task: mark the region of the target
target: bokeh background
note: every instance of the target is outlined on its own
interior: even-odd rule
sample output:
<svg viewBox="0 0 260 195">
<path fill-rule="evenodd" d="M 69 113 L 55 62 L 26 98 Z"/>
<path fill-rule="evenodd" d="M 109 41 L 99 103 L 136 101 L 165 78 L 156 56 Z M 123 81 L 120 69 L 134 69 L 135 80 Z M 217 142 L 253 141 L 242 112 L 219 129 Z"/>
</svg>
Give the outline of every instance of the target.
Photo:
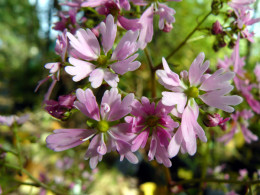
<svg viewBox="0 0 260 195">
<path fill-rule="evenodd" d="M 96 170 L 90 170 L 88 162 L 83 160 L 87 144 L 60 153 L 56 153 L 45 147 L 45 139 L 53 130 L 59 128 L 80 127 L 85 124 L 81 115 L 75 115 L 68 121 L 58 121 L 45 112 L 42 105 L 43 98 L 50 84 L 48 82 L 41 86 L 38 91 L 34 92 L 38 82 L 49 74 L 44 65 L 48 62 L 54 62 L 57 57 L 54 51 L 56 37 L 59 32 L 52 29 L 53 23 L 58 21 L 57 12 L 60 8 L 58 0 L 0 0 L 0 115 L 22 115 L 29 112 L 30 118 L 19 130 L 24 157 L 26 161 L 26 168 L 32 175 L 48 185 L 53 186 L 69 194 L 116 194 L 165 194 L 167 179 L 164 168 L 155 162 L 148 162 L 146 155 L 141 152 L 137 153 L 141 163 L 132 165 L 126 161 L 119 163 L 119 159 L 115 152 L 106 156 Z M 240 175 L 241 170 L 247 170 L 246 179 L 258 179 L 260 167 L 260 141 L 250 144 L 246 144 L 241 133 L 236 135 L 234 139 L 228 144 L 224 145 L 215 141 L 215 133 L 222 130 L 206 128 L 206 135 L 210 138 L 207 144 L 199 144 L 197 153 L 193 157 L 180 154 L 171 160 L 173 165 L 170 170 L 174 181 L 196 178 L 201 178 L 207 176 L 222 179 L 226 178 L 237 179 Z M 158 30 L 156 25 L 154 40 L 147 46 L 155 64 L 160 63 L 162 57 L 171 52 L 188 34 L 194 27 L 197 21 L 202 19 L 210 10 L 210 0 L 184 0 L 180 3 L 172 2 L 168 4 L 176 10 L 176 22 L 172 31 L 167 33 Z M 199 52 L 205 52 L 206 57 L 211 60 L 211 68 L 215 70 L 218 59 L 223 59 L 225 55 L 230 56 L 232 50 L 226 47 L 216 52 L 212 49 L 215 39 L 208 30 L 217 19 L 222 19 L 212 15 L 207 20 L 188 42 L 174 57 L 169 60 L 169 64 L 173 64 L 176 72 L 189 68 L 190 64 Z M 16 171 L 2 167 L 0 162 L 0 186 L 5 194 L 39 194 L 44 189 L 20 184 L 30 181 L 27 176 Z M 143 64 L 137 71 L 127 73 L 120 83 L 121 88 L 134 91 L 139 98 L 143 95 L 150 96 L 150 73 L 143 51 L 139 51 L 139 59 Z M 240 194 L 244 194 L 248 191 L 246 186 L 233 184 L 213 183 L 190 184 L 186 183 L 171 190 L 177 194 L 217 194 L 221 195 L 234 190 Z M 241 56 L 246 56 L 246 69 L 253 74 L 253 68 L 260 60 L 260 24 L 255 24 L 250 28 L 256 32 L 254 45 L 243 40 L 241 44 Z M 56 99 L 59 95 L 69 93 L 75 88 L 70 77 L 65 75 L 62 84 L 58 83 L 51 98 Z M 0 126 L 0 146 L 11 149 L 16 142 L 10 129 L 4 126 Z M 260 137 L 259 116 L 254 118 L 249 128 Z M 16 157 L 10 153 L 6 153 L 5 161 L 16 162 Z M 260 5 L 258 0 L 255 6 L 256 13 L 255 17 L 260 17 Z M 163 88 L 158 85 L 157 96 L 160 97 L 160 93 Z M 260 193 L 260 188 L 256 185 L 253 190 Z M 46 194 L 53 194 L 53 192 L 46 190 Z"/>
</svg>

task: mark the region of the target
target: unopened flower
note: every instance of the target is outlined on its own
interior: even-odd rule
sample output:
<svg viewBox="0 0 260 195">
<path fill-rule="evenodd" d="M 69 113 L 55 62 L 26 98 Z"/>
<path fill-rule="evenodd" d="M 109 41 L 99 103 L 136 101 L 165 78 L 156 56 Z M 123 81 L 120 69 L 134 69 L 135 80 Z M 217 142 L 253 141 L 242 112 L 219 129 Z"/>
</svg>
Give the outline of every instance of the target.
<svg viewBox="0 0 260 195">
<path fill-rule="evenodd" d="M 214 24 L 213 22 L 212 29 L 212 34 L 217 35 L 217 34 L 221 34 L 223 31 L 223 29 L 219 21 L 217 20 Z"/>
<path fill-rule="evenodd" d="M 138 54 L 134 54 L 138 49 L 136 40 L 138 36 L 138 31 L 127 31 L 120 41 L 115 49 L 112 53 L 111 58 L 109 53 L 113 46 L 117 31 L 117 27 L 114 23 L 114 19 L 112 15 L 108 15 L 105 24 L 103 21 L 100 25 L 100 31 L 102 35 L 102 39 L 103 53 L 100 49 L 99 41 L 90 29 L 85 30 L 79 29 L 76 33 L 76 37 L 68 32 L 67 35 L 73 48 L 70 53 L 72 57 L 69 58 L 69 62 L 74 66 L 66 66 L 65 71 L 69 74 L 74 76 L 73 79 L 76 82 L 81 80 L 89 76 L 89 80 L 93 88 L 96 88 L 100 86 L 104 80 L 112 87 L 116 87 L 119 80 L 117 73 L 122 75 L 129 71 L 133 71 L 137 69 L 141 64 L 139 61 L 133 61 L 137 58 Z"/>
<path fill-rule="evenodd" d="M 224 131 L 226 127 L 225 123 L 231 119 L 229 118 L 225 118 L 225 119 L 218 114 L 219 113 L 215 113 L 213 114 L 209 114 L 207 115 L 205 120 L 203 121 L 206 126 L 211 127 L 220 126 Z"/>
<path fill-rule="evenodd" d="M 43 103 L 45 103 L 45 110 L 52 116 L 58 119 L 64 119 L 68 116 L 65 116 L 65 113 L 70 110 L 74 107 L 74 101 L 76 100 L 76 96 L 74 95 L 68 94 L 70 95 L 65 95 L 59 96 L 58 101 L 52 100 L 47 100 Z"/>
<path fill-rule="evenodd" d="M 75 102 L 75 107 L 88 117 L 87 123 L 88 127 L 85 129 L 58 129 L 54 131 L 54 134 L 49 135 L 46 140 L 48 147 L 55 151 L 63 151 L 75 147 L 88 140 L 91 140 L 85 156 L 86 160 L 90 159 L 89 163 L 91 168 L 94 169 L 99 162 L 107 152 L 116 151 L 120 154 L 120 160 L 123 160 L 125 156 L 131 163 L 137 163 L 138 161 L 137 157 L 131 152 L 131 146 L 130 141 L 135 136 L 127 131 L 130 129 L 130 124 L 126 123 L 120 123 L 120 119 L 131 112 L 131 105 L 134 98 L 134 94 L 128 94 L 121 102 L 121 96 L 116 88 L 112 88 L 110 91 L 106 91 L 103 96 L 100 107 L 98 107 L 95 96 L 90 89 L 83 90 L 79 88 L 76 92 L 76 94 L 78 101 Z"/>
<path fill-rule="evenodd" d="M 167 152 L 169 141 L 174 128 L 178 127 L 178 123 L 173 121 L 168 114 L 172 111 L 172 107 L 168 107 L 163 105 L 160 101 L 156 106 L 154 102 L 150 103 L 147 97 L 141 97 L 141 104 L 139 101 L 135 100 L 132 105 L 132 113 L 133 117 L 130 116 L 126 117 L 126 121 L 132 125 L 132 132 L 138 135 L 133 139 L 132 144 L 133 144 L 131 148 L 133 152 L 137 151 L 140 147 L 145 148 L 148 138 L 151 137 L 151 141 L 149 150 L 148 155 L 148 159 L 152 160 L 156 157 L 157 162 L 163 164 L 167 167 L 171 167 L 171 161 L 169 160 L 169 156 Z"/>
</svg>

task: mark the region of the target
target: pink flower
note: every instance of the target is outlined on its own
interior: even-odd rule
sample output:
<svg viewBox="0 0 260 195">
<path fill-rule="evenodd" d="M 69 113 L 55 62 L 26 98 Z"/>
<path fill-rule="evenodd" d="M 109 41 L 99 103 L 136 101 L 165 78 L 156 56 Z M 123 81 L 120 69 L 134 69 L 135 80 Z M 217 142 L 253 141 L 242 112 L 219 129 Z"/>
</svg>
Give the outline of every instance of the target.
<svg viewBox="0 0 260 195">
<path fill-rule="evenodd" d="M 66 66 L 65 71 L 69 74 L 74 76 L 73 79 L 76 82 L 81 80 L 89 76 L 89 80 L 93 88 L 96 88 L 100 86 L 104 80 L 112 87 L 116 87 L 119 80 L 117 73 L 122 75 L 129 71 L 133 71 L 137 69 L 141 64 L 139 61 L 133 61 L 137 58 L 138 54 L 134 54 L 138 49 L 136 40 L 138 36 L 138 32 L 128 31 L 126 33 L 122 38 L 113 52 L 111 58 L 108 52 L 112 49 L 116 35 L 117 27 L 114 23 L 114 19 L 112 15 L 109 15 L 106 20 L 106 23 L 101 22 L 100 27 L 100 31 L 102 35 L 102 43 L 104 55 L 101 54 L 100 47 L 98 40 L 92 31 L 89 29 L 86 30 L 80 29 L 76 32 L 76 37 L 69 33 L 67 33 L 68 38 L 70 39 L 70 43 L 73 48 L 70 53 L 72 57 L 69 58 L 69 62 L 74 66 Z M 111 72 L 109 68 L 111 68 L 115 73 Z"/>
<path fill-rule="evenodd" d="M 61 19 L 60 21 L 56 22 L 54 27 L 52 28 L 54 29 L 62 32 L 67 28 L 71 32 L 74 34 L 77 29 L 81 27 L 80 26 L 77 21 L 76 19 L 77 13 L 77 9 L 73 8 L 70 8 L 69 11 L 60 11 L 59 14 L 58 14 Z"/>
<path fill-rule="evenodd" d="M 91 1 L 87 1 L 82 4 L 83 7 L 96 7 L 97 12 L 102 15 L 106 15 L 112 14 L 116 19 L 117 17 L 118 24 L 119 26 L 124 28 L 127 30 L 131 30 L 135 31 L 139 29 L 141 29 L 142 25 L 139 23 L 139 19 L 129 19 L 123 16 L 122 9 L 129 10 L 130 10 L 130 5 L 128 0 L 109 0 L 97 1 L 89 0 Z"/>
<path fill-rule="evenodd" d="M 251 14 L 250 13 L 247 9 L 248 8 L 242 8 L 238 10 L 235 9 L 234 11 L 237 17 L 236 23 L 238 27 L 241 31 L 242 36 L 247 39 L 251 42 L 254 42 L 253 38 L 254 34 L 253 32 L 249 32 L 249 29 L 248 31 L 247 26 L 254 25 L 252 24 L 256 23 L 260 21 L 260 18 L 251 18 Z"/>
<path fill-rule="evenodd" d="M 86 160 L 90 159 L 89 163 L 91 168 L 94 169 L 98 163 L 102 159 L 105 154 L 111 151 L 117 151 L 120 155 L 120 160 L 123 160 L 125 156 L 131 163 L 137 163 L 138 161 L 137 157 L 131 152 L 131 146 L 130 141 L 134 138 L 134 134 L 127 132 L 130 128 L 130 124 L 126 123 L 120 123 L 120 119 L 131 112 L 131 105 L 134 99 L 134 94 L 127 95 L 121 102 L 121 96 L 116 88 L 112 88 L 109 92 L 108 89 L 104 94 L 99 108 L 94 95 L 90 89 L 83 90 L 79 89 L 75 92 L 78 99 L 75 103 L 75 107 L 88 117 L 87 123 L 88 125 L 87 129 L 60 129 L 54 130 L 54 134 L 49 135 L 46 140 L 47 143 L 47 147 L 55 151 L 63 151 L 77 146 L 86 141 L 91 139 L 89 146 L 85 155 Z"/>
<path fill-rule="evenodd" d="M 164 70 L 157 70 L 156 73 L 159 78 L 159 82 L 166 88 L 173 92 L 163 92 L 162 103 L 167 106 L 171 106 L 176 105 L 178 112 L 182 113 L 186 105 L 188 99 L 195 98 L 200 98 L 203 102 L 212 107 L 218 108 L 223 110 L 227 112 L 232 112 L 235 110 L 229 105 L 236 105 L 242 102 L 242 98 L 236 95 L 230 96 L 226 96 L 234 87 L 228 82 L 236 75 L 232 72 L 226 72 L 222 69 L 217 70 L 213 75 L 206 74 L 204 75 L 209 66 L 209 61 L 203 62 L 205 57 L 204 53 L 200 53 L 190 66 L 189 72 L 188 79 L 182 81 L 177 74 L 171 71 L 165 59 L 163 57 L 163 62 Z"/>
<path fill-rule="evenodd" d="M 178 153 L 180 146 L 183 152 L 187 152 L 192 156 L 196 151 L 196 135 L 203 141 L 206 142 L 205 134 L 201 126 L 196 122 L 199 114 L 199 109 L 197 104 L 193 98 L 199 98 L 206 104 L 212 107 L 218 108 L 228 112 L 232 112 L 235 110 L 229 105 L 236 105 L 242 102 L 242 98 L 238 96 L 227 96 L 226 94 L 230 92 L 233 88 L 228 81 L 234 77 L 234 73 L 230 72 L 224 72 L 224 69 L 220 69 L 211 75 L 205 73 L 209 66 L 209 60 L 203 63 L 205 56 L 201 52 L 191 65 L 188 74 L 186 71 L 182 72 L 182 80 L 180 80 L 179 75 L 171 71 L 165 59 L 163 57 L 163 62 L 164 70 L 157 70 L 156 73 L 159 78 L 159 82 L 166 88 L 173 92 L 162 92 L 162 103 L 167 106 L 175 106 L 178 112 L 183 114 L 181 115 L 182 120 L 181 125 L 172 139 L 169 145 L 168 150 L 171 158 Z"/>
<path fill-rule="evenodd" d="M 153 18 L 156 14 L 160 16 L 159 23 L 159 29 L 168 32 L 172 29 L 172 25 L 175 21 L 174 14 L 176 13 L 175 10 L 162 3 L 152 3 L 145 11 L 142 15 L 139 21 L 142 25 L 142 27 L 140 31 L 139 41 L 139 46 L 142 50 L 143 49 L 145 48 L 147 43 L 151 42 L 153 37 Z M 179 0 L 175 0 L 173 1 L 177 1 Z"/>
<path fill-rule="evenodd" d="M 260 102 L 255 99 L 253 94 L 251 92 L 253 88 L 257 88 L 257 84 L 250 84 L 250 81 L 246 78 L 245 74 L 246 72 L 243 68 L 245 64 L 245 57 L 240 58 L 239 51 L 239 37 L 238 37 L 234 50 L 230 58 L 225 57 L 225 60 L 219 60 L 218 65 L 218 67 L 225 68 L 223 69 L 227 70 L 231 69 L 233 64 L 233 69 L 236 74 L 234 78 L 234 82 L 236 87 L 242 94 L 245 98 L 250 107 L 257 113 L 259 114 L 260 112 Z"/>
<path fill-rule="evenodd" d="M 232 1 L 228 3 L 229 6 L 235 9 L 241 9 L 246 8 L 248 9 L 250 4 L 254 3 L 256 0 L 230 0 Z"/>
<path fill-rule="evenodd" d="M 248 123 L 248 119 L 249 119 L 254 115 L 252 111 L 250 110 L 245 110 L 241 111 L 236 111 L 236 113 L 231 115 L 232 120 L 233 120 L 231 124 L 231 129 L 228 133 L 217 139 L 220 142 L 224 142 L 227 144 L 239 130 L 240 128 L 244 136 L 244 138 L 247 143 L 251 143 L 253 141 L 257 141 L 258 139 L 258 137 L 254 134 L 247 128 L 249 124 Z"/>
<path fill-rule="evenodd" d="M 131 148 L 133 152 L 137 151 L 140 147 L 145 148 L 149 135 L 151 135 L 151 139 L 150 148 L 148 154 L 148 159 L 152 160 L 156 157 L 157 162 L 163 164 L 167 167 L 171 167 L 171 162 L 168 155 L 167 150 L 168 145 L 174 128 L 178 127 L 178 123 L 173 121 L 169 115 L 168 115 L 172 109 L 172 107 L 168 107 L 163 105 L 160 100 L 156 107 L 154 102 L 150 103 L 148 98 L 142 96 L 141 103 L 135 99 L 132 105 L 132 110 L 131 114 L 135 116 L 131 117 L 131 116 L 126 117 L 126 121 L 132 125 L 132 132 L 138 135 L 133 139 Z"/>
<path fill-rule="evenodd" d="M 30 115 L 26 114 L 24 115 L 20 117 L 19 117 L 15 115 L 5 116 L 0 116 L 0 123 L 1 125 L 5 125 L 10 127 L 15 124 L 21 125 L 26 122 L 29 118 L 29 116 Z"/>
<path fill-rule="evenodd" d="M 88 0 L 84 2 L 83 2 L 81 6 L 84 7 L 99 7 L 105 5 L 107 3 L 115 3 L 118 7 L 120 9 L 122 8 L 126 10 L 130 10 L 130 4 L 128 0 Z"/>
<path fill-rule="evenodd" d="M 80 9 L 81 8 L 81 4 L 85 1 L 83 0 L 73 0 L 69 1 L 65 1 L 64 3 L 60 3 L 60 5 L 66 5 L 72 7 L 76 7 L 74 8 Z"/>
<path fill-rule="evenodd" d="M 66 60 L 67 51 L 68 47 L 68 40 L 66 34 L 67 34 L 67 30 L 65 29 L 61 35 L 58 35 L 56 42 L 55 48 L 56 54 L 61 56 L 62 62 L 65 62 Z"/>
</svg>

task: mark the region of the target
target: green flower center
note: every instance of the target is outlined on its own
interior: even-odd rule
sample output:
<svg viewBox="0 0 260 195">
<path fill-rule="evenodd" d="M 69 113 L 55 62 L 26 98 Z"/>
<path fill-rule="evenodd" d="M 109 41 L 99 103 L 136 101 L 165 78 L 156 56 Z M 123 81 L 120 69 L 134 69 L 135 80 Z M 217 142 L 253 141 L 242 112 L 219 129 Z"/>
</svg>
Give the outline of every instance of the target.
<svg viewBox="0 0 260 195">
<path fill-rule="evenodd" d="M 159 118 L 155 116 L 151 115 L 153 116 L 148 116 L 146 120 L 146 125 L 152 128 L 157 126 Z"/>
<path fill-rule="evenodd" d="M 188 88 L 185 92 L 185 93 L 188 97 L 195 98 L 199 96 L 199 89 L 196 87 L 192 87 Z"/>
<path fill-rule="evenodd" d="M 97 125 L 97 129 L 102 132 L 107 132 L 109 129 L 109 123 L 106 121 L 99 121 Z"/>
<path fill-rule="evenodd" d="M 101 66 L 105 66 L 107 64 L 108 60 L 107 56 L 105 55 L 100 55 L 97 60 L 98 65 Z"/>
</svg>

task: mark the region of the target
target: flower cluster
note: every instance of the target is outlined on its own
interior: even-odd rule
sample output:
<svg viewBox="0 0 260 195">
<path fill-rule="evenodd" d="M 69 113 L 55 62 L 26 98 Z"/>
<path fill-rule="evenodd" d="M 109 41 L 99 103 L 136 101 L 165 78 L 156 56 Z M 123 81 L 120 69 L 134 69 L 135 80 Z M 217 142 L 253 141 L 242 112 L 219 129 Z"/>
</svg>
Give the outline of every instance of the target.
<svg viewBox="0 0 260 195">
<path fill-rule="evenodd" d="M 165 58 L 162 58 L 163 70 L 160 66 L 150 68 L 153 79 L 157 75 L 158 82 L 166 89 L 161 93 L 161 97 L 137 97 L 133 94 L 122 91 L 119 87 L 120 80 L 127 72 L 137 70 L 141 65 L 139 58 L 149 42 L 153 40 L 154 28 L 153 24 L 155 15 L 159 16 L 159 29 L 168 32 L 173 28 L 175 10 L 160 1 L 129 0 L 76 0 L 71 2 L 66 2 L 61 5 L 70 6 L 70 11 L 66 14 L 60 13 L 61 21 L 57 23 L 54 28 L 63 32 L 57 38 L 55 50 L 60 57 L 60 61 L 45 64 L 45 68 L 49 69 L 50 75 L 39 83 L 39 86 L 52 76 L 53 82 L 45 97 L 45 108 L 53 117 L 67 121 L 69 117 L 68 111 L 80 111 L 85 117 L 86 122 L 84 128 L 57 129 L 46 139 L 47 147 L 55 151 L 63 151 L 77 146 L 85 142 L 89 142 L 85 157 L 89 162 L 90 166 L 93 170 L 108 152 L 115 151 L 119 154 L 121 161 L 125 158 L 132 163 L 139 163 L 135 152 L 141 149 L 146 151 L 149 161 L 154 160 L 169 168 L 172 164 L 170 159 L 177 155 L 179 151 L 193 155 L 197 152 L 197 137 L 204 143 L 209 139 L 203 128 L 219 126 L 224 130 L 230 118 L 221 117 L 216 110 L 221 110 L 227 113 L 231 113 L 235 111 L 234 107 L 244 101 L 239 95 L 244 96 L 248 103 L 257 114 L 260 110 L 251 106 L 257 102 L 250 90 L 260 86 L 246 81 L 244 66 L 244 58 L 239 58 L 239 38 L 245 38 L 252 42 L 253 33 L 249 33 L 245 26 L 251 25 L 260 20 L 251 18 L 248 11 L 251 1 L 230 1 L 229 5 L 234 11 L 236 20 L 231 23 L 237 27 L 231 31 L 238 36 L 231 58 L 226 57 L 224 61 L 220 61 L 214 72 L 209 70 L 210 62 L 206 60 L 203 52 L 199 53 L 190 66 L 189 71 L 183 70 L 178 74 L 172 71 Z M 258 137 L 247 129 L 248 123 L 240 118 L 248 119 L 253 116 L 252 112 L 244 110 L 231 115 L 232 130 L 218 141 L 229 141 L 240 126 L 247 142 L 256 141 Z M 80 83 L 80 88 L 75 89 L 71 94 L 59 96 L 58 101 L 50 100 L 51 93 L 56 83 L 62 80 L 60 73 L 64 70 L 76 84 Z M 95 26 L 89 26 L 84 17 L 77 23 L 77 12 L 88 10 L 106 19 L 100 22 L 94 21 Z M 213 24 L 212 33 L 217 36 L 226 36 L 227 32 L 218 21 Z M 101 86 L 107 87 L 102 97 L 97 95 Z M 204 117 L 207 112 L 207 123 L 200 123 L 200 117 Z M 232 80 L 240 93 L 232 92 L 233 88 Z M 138 9 L 141 13 L 129 14 L 130 10 Z M 255 69 L 259 85 L 259 68 Z"/>
</svg>

